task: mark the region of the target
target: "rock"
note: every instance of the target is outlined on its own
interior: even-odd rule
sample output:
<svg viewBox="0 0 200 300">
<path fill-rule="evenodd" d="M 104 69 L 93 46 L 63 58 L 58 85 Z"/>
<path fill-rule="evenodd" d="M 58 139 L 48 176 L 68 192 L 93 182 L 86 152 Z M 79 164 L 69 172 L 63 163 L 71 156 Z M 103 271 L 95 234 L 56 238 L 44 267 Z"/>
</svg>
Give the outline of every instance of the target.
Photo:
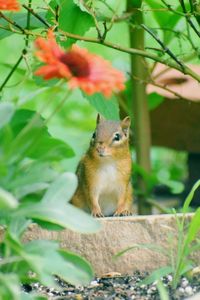
<svg viewBox="0 0 200 300">
<path fill-rule="evenodd" d="M 56 231 L 50 231 L 43 229 L 35 224 L 31 225 L 25 235 L 24 240 L 26 242 L 36 239 L 40 239 L 59 240 L 62 248 L 67 249 L 85 257 L 93 266 L 97 276 L 100 276 L 107 273 L 117 272 L 123 274 L 132 274 L 135 270 L 146 271 L 151 271 L 168 264 L 167 257 L 157 251 L 148 249 L 143 249 L 136 247 L 119 257 L 114 259 L 114 255 L 123 250 L 129 247 L 135 246 L 138 244 L 144 244 L 157 245 L 168 249 L 169 246 L 168 241 L 169 234 L 174 234 L 174 242 L 176 242 L 176 220 L 174 215 L 153 215 L 149 216 L 138 216 L 103 218 L 98 219 L 102 225 L 101 230 L 95 234 L 81 234 L 70 230 Z M 192 214 L 188 214 L 186 218 L 191 219 Z M 197 260 L 200 256 L 198 252 Z M 178 218 L 182 218 L 180 214 Z"/>
</svg>

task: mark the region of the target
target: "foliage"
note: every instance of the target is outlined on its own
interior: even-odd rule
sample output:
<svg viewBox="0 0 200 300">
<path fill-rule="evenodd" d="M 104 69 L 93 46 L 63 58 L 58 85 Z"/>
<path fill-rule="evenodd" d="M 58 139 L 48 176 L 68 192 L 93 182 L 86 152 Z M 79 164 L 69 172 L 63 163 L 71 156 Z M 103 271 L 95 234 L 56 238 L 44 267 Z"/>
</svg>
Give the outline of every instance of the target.
<svg viewBox="0 0 200 300">
<path fill-rule="evenodd" d="M 151 244 L 135 244 L 135 245 L 123 250 L 116 255 L 116 257 L 123 255 L 126 252 L 135 249 L 146 249 L 155 251 L 164 255 L 168 258 L 169 264 L 152 272 L 141 284 L 149 284 L 161 279 L 160 278 L 169 274 L 172 274 L 172 278 L 171 285 L 173 289 L 176 289 L 182 275 L 189 276 L 189 272 L 195 267 L 192 256 L 195 252 L 200 249 L 200 245 L 198 237 L 198 233 L 200 232 L 200 207 L 196 210 L 191 220 L 188 220 L 188 216 L 186 214 L 193 197 L 196 190 L 200 185 L 200 180 L 195 183 L 195 184 L 186 199 L 183 206 L 183 213 L 179 216 L 174 209 L 174 216 L 176 220 L 177 228 L 176 233 L 171 232 L 168 236 L 169 245 L 169 249 L 164 248 L 160 246 Z M 159 287 L 161 293 L 166 293 L 163 290 L 162 286 Z M 177 239 L 177 244 L 175 247 L 174 242 Z"/>
<path fill-rule="evenodd" d="M 164 64 L 166 68 L 171 67 L 200 81 L 199 75 L 191 71 L 188 63 L 199 63 L 199 38 L 198 33 L 199 19 L 198 6 L 192 1 L 173 1 L 173 5 L 168 1 L 147 0 L 143 1 L 130 1 L 131 10 L 126 12 L 126 1 L 101 0 L 89 1 L 70 0 L 66 1 L 56 0 L 49 1 L 33 0 L 19 0 L 21 7 L 19 12 L 5 11 L 1 10 L 0 27 L 1 70 L 0 99 L 0 222 L 6 229 L 0 249 L 2 259 L 0 263 L 0 297 L 4 299 L 25 299 L 30 297 L 20 294 L 19 283 L 38 279 L 45 284 L 53 284 L 52 271 L 68 281 L 74 283 L 85 283 L 92 275 L 91 267 L 82 258 L 59 249 L 57 243 L 48 241 L 40 241 L 23 244 L 22 237 L 29 224 L 34 221 L 44 228 L 57 230 L 68 228 L 82 232 L 93 232 L 100 226 L 92 219 L 67 203 L 76 187 L 76 177 L 70 172 L 74 172 L 78 161 L 88 145 L 88 141 L 94 126 L 97 111 L 109 119 L 119 119 L 120 112 L 133 116 L 132 89 L 132 79 L 147 84 L 155 85 L 153 70 L 158 62 Z M 35 75 L 35 70 L 41 67 L 35 57 L 34 41 L 38 36 L 46 38 L 50 26 L 55 33 L 57 43 L 67 51 L 70 46 L 75 44 L 107 59 L 117 68 L 125 73 L 127 79 L 126 90 L 118 94 L 114 93 L 109 101 L 100 93 L 89 96 L 77 89 L 69 92 L 67 82 L 58 78 L 47 81 Z M 163 155 L 157 149 L 152 153 L 153 171 L 150 175 L 136 163 L 134 177 L 137 172 L 147 181 L 147 194 L 151 193 L 156 183 L 165 182 L 176 192 L 181 188 L 178 182 L 182 177 L 183 170 L 176 166 L 177 156 L 172 155 L 171 164 L 162 162 Z M 148 78 L 131 78 L 130 54 L 144 57 Z M 130 48 L 129 34 L 139 28 L 145 33 L 145 51 Z M 148 107 L 151 111 L 163 102 L 163 96 L 152 92 L 148 97 Z M 143 12 L 143 24 L 134 24 L 135 11 Z M 38 276 L 34 279 L 27 276 L 30 269 Z M 195 230 L 191 228 L 191 235 L 195 236 Z M 61 269 L 62 264 L 67 266 L 65 270 Z M 160 89 L 167 89 L 163 83 Z M 51 265 L 52 260 L 57 263 Z"/>
<path fill-rule="evenodd" d="M 99 227 L 98 222 L 88 215 L 69 204 L 65 201 L 70 199 L 76 187 L 76 178 L 74 174 L 70 173 L 63 173 L 48 188 L 41 201 L 37 202 L 21 203 L 11 194 L 2 189 L 0 191 L 0 205 L 1 209 L 0 216 L 0 221 L 4 228 L 4 236 L 1 244 L 0 253 L 1 257 L 0 266 L 0 299 L 23 299 L 20 289 L 20 282 L 25 283 L 35 281 L 40 281 L 43 285 L 55 286 L 53 275 L 57 275 L 67 281 L 73 284 L 85 284 L 91 280 L 93 276 L 93 272 L 89 263 L 79 256 L 64 250 L 60 250 L 57 242 L 41 240 L 32 241 L 22 244 L 22 238 L 25 231 L 33 220 L 41 226 L 48 229 L 59 230 L 65 228 L 69 228 L 81 232 L 95 232 Z M 28 275 L 30 271 L 34 272 L 34 276 Z"/>
</svg>

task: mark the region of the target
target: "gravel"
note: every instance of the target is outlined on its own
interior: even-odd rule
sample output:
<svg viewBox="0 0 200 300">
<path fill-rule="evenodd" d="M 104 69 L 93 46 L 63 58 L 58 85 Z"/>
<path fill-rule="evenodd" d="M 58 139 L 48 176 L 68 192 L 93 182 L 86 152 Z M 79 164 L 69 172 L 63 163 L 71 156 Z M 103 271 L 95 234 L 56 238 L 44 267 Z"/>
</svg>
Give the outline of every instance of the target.
<svg viewBox="0 0 200 300">
<path fill-rule="evenodd" d="M 55 279 L 59 287 L 57 288 L 50 288 L 43 286 L 38 283 L 34 283 L 31 285 L 26 284 L 22 287 L 24 291 L 28 293 L 34 292 L 47 296 L 48 299 L 57 300 L 65 300 L 69 299 L 84 300 L 100 300 L 104 299 L 111 300 L 119 300 L 123 299 L 130 300 L 160 300 L 156 281 L 152 284 L 147 285 L 141 284 L 141 281 L 149 274 L 145 273 L 136 272 L 131 276 L 121 276 L 111 275 L 100 278 L 97 278 L 90 282 L 90 284 L 86 286 L 75 286 L 68 284 L 57 277 Z M 171 289 L 170 284 L 173 279 L 172 275 L 167 276 L 162 278 L 162 284 L 167 288 L 169 295 L 169 300 L 174 300 L 185 299 L 195 294 L 200 291 L 200 276 L 197 276 L 191 280 L 189 280 L 183 276 L 176 290 L 175 291 Z"/>
</svg>

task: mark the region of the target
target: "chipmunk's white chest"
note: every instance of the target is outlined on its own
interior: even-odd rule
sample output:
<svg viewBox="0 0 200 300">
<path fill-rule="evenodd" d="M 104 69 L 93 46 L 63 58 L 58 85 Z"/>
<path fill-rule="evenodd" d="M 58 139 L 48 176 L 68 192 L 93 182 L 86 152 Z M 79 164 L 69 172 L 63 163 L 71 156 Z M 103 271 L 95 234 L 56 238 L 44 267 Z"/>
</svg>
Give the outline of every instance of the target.
<svg viewBox="0 0 200 300">
<path fill-rule="evenodd" d="M 97 193 L 99 197 L 99 204 L 104 215 L 109 215 L 113 214 L 116 209 L 117 205 L 118 197 L 118 183 L 117 185 L 118 179 L 118 171 L 116 166 L 113 162 L 109 162 L 104 164 L 97 170 L 97 181 L 96 185 Z"/>
</svg>

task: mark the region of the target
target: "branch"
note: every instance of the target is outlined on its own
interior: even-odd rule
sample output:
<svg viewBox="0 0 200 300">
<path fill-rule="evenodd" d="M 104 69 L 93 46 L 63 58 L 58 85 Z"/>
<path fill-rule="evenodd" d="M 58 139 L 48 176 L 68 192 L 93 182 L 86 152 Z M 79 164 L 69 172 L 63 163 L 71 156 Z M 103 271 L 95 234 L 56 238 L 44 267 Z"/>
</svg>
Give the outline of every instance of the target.
<svg viewBox="0 0 200 300">
<path fill-rule="evenodd" d="M 17 23 L 6 16 L 0 11 L 0 17 L 7 21 L 8 23 L 19 29 L 20 29 L 20 30 L 24 35 L 25 33 L 24 27 L 23 29 L 18 23 L 17 25 Z"/>
<path fill-rule="evenodd" d="M 141 82 L 144 82 L 146 84 L 150 84 L 154 86 L 162 89 L 172 94 L 177 98 L 183 100 L 190 101 L 191 103 L 191 99 L 189 99 L 176 92 L 169 88 L 165 85 L 157 84 L 159 83 L 155 82 L 153 78 L 150 78 L 150 80 L 144 80 L 138 77 L 134 76 L 131 73 L 131 77 Z"/>
<path fill-rule="evenodd" d="M 22 49 L 22 53 L 17 61 L 3 82 L 0 87 L 0 92 L 2 91 L 4 87 L 7 83 L 17 68 L 18 66 L 21 62 L 24 57 L 25 59 L 25 54 L 27 53 L 27 49 L 29 42 L 29 35 L 26 35 L 25 42 L 25 46 L 23 50 Z M 15 22 L 11 20 L 8 17 L 4 16 L 0 11 L 0 16 L 6 20 L 6 21 L 19 29 L 20 29 L 23 34 L 25 33 L 25 30 Z M 29 30 L 30 26 L 30 15 L 31 17 L 30 11 L 28 11 L 27 16 L 26 29 Z M 31 6 L 32 0 L 29 0 L 28 4 L 28 8 L 31 9 Z"/>
<path fill-rule="evenodd" d="M 75 34 L 72 34 L 68 32 L 65 32 L 60 29 L 59 28 L 59 32 L 64 36 L 75 40 L 80 40 L 88 42 L 101 44 L 107 47 L 123 52 L 128 53 L 132 55 L 139 55 L 153 60 L 157 62 L 159 62 L 172 68 L 176 69 L 185 74 L 189 75 L 195 79 L 200 82 L 200 76 L 182 62 L 178 61 L 177 63 L 172 63 L 174 62 L 167 61 L 151 53 L 142 50 L 124 47 L 108 42 L 107 43 L 104 39 L 103 43 L 102 40 L 98 38 L 98 39 L 80 36 Z M 32 9 L 30 9 L 26 6 L 22 6 L 25 8 L 45 25 L 49 28 L 50 26 L 47 22 Z M 24 30 L 25 35 L 41 36 L 40 34 L 31 32 L 31 31 Z"/>
<path fill-rule="evenodd" d="M 179 64 L 175 63 L 172 61 L 167 61 L 164 59 L 154 54 L 141 50 L 132 48 L 124 47 L 121 46 L 116 44 L 104 41 L 103 42 L 99 39 L 92 38 L 88 37 L 85 37 L 67 32 L 63 31 L 60 28 L 59 31 L 63 36 L 76 40 L 81 40 L 87 42 L 96 43 L 116 50 L 122 52 L 128 53 L 132 55 L 138 55 L 147 58 L 165 65 L 171 68 L 173 68 L 181 72 L 190 76 L 200 82 L 200 75 L 196 73 L 186 65 L 183 63 L 181 63 L 181 67 Z M 33 32 L 29 30 L 21 28 L 22 27 L 17 26 L 20 30 L 22 32 L 17 32 L 15 33 L 29 35 L 37 37 L 44 36 L 36 32 Z M 31 9 L 30 12 L 32 15 L 34 12 L 34 16 L 39 19 L 42 23 L 49 27 L 49 23 L 44 23 L 45 20 L 42 18 L 36 13 Z M 8 19 L 6 20 L 13 25 L 14 25 L 13 21 Z M 1 17 L 1 12 L 0 15 Z"/>
<path fill-rule="evenodd" d="M 21 55 L 14 66 L 13 67 L 10 72 L 7 76 L 3 82 L 0 87 L 0 92 L 2 91 L 4 87 L 7 83 L 11 77 L 13 73 L 14 73 L 18 66 L 21 62 L 23 58 L 23 54 L 21 54 Z"/>
<path fill-rule="evenodd" d="M 37 18 L 39 21 L 40 19 L 40 22 L 44 24 L 48 29 L 50 26 L 46 21 L 46 20 L 41 17 L 40 15 L 35 12 L 34 11 L 31 7 L 25 5 L 25 4 L 21 5 L 31 14 Z"/>
<path fill-rule="evenodd" d="M 200 33 L 195 26 L 190 17 L 188 14 L 188 13 L 185 6 L 184 0 L 179 0 L 183 11 L 185 15 L 185 17 L 187 21 L 190 25 L 194 31 L 198 36 L 199 37 L 200 37 Z"/>
<path fill-rule="evenodd" d="M 147 26 L 143 24 L 141 24 L 141 27 L 151 35 L 159 44 L 168 55 L 182 68 L 182 69 L 184 73 L 184 66 L 182 62 L 174 55 L 168 47 L 164 45 L 164 44 Z"/>
</svg>

